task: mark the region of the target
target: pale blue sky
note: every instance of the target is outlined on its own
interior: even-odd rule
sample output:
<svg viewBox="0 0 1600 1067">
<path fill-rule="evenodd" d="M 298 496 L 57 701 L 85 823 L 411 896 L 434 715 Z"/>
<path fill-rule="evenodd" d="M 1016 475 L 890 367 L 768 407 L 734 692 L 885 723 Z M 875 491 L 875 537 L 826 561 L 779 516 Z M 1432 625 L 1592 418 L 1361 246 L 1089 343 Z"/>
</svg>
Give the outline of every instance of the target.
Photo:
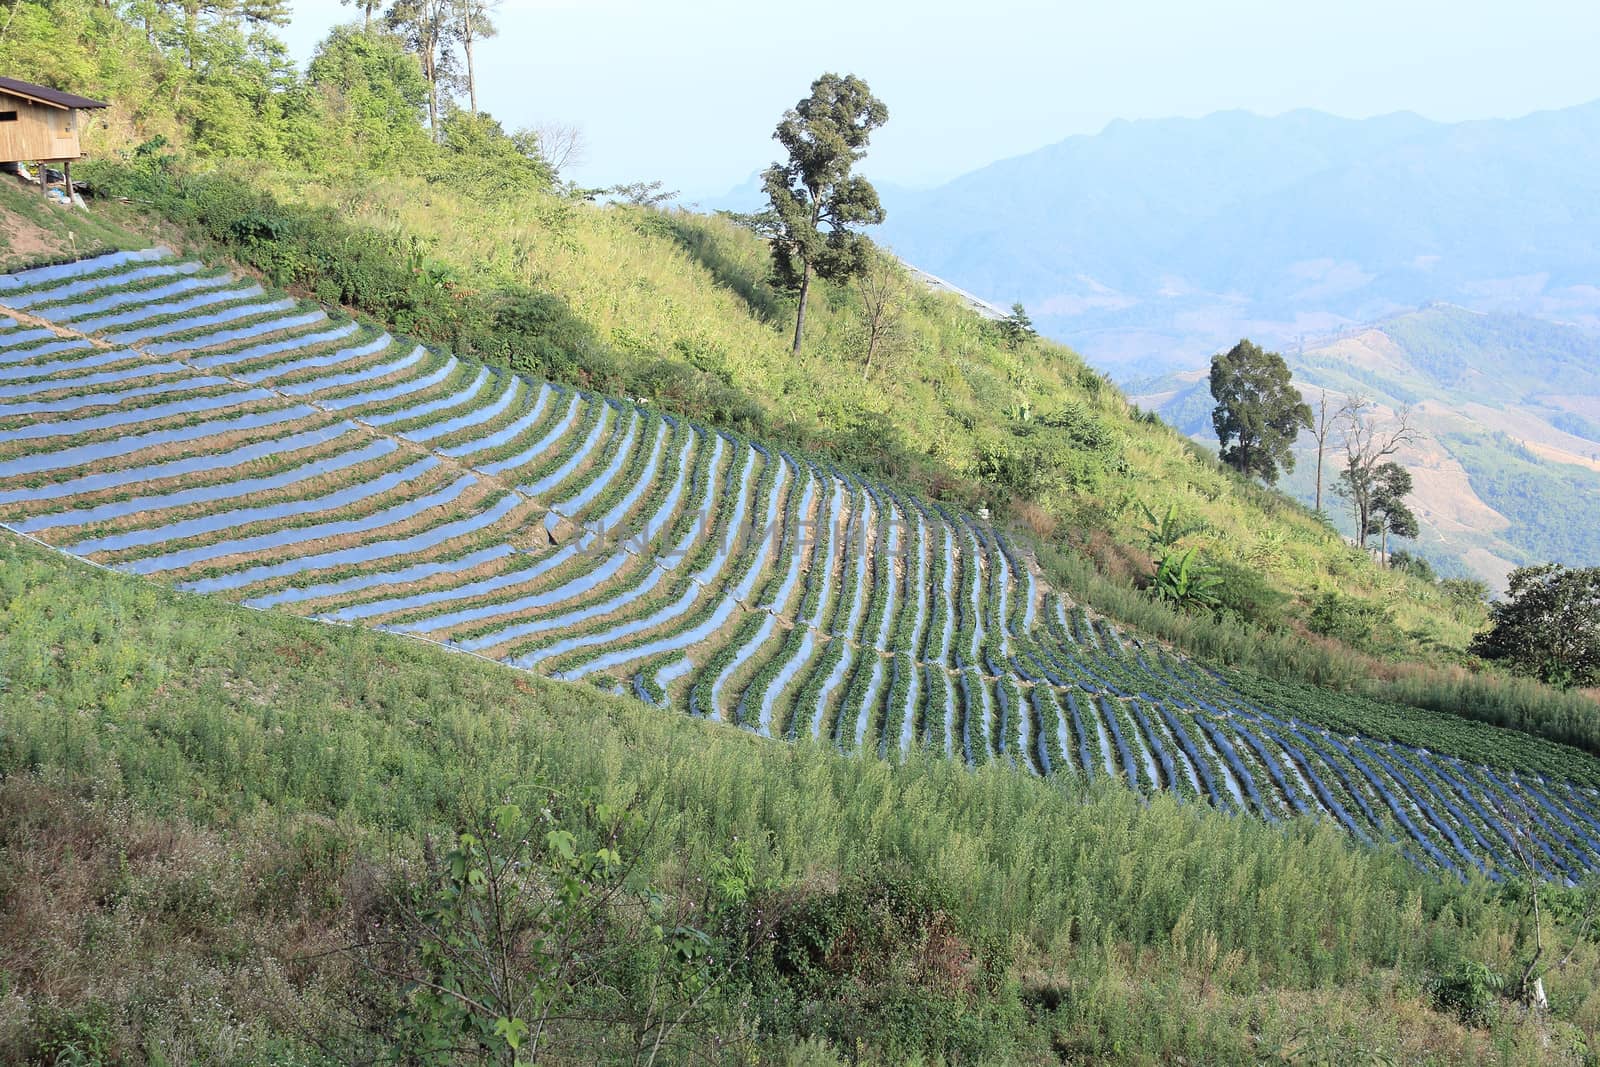
<svg viewBox="0 0 1600 1067">
<path fill-rule="evenodd" d="M 588 156 L 575 177 L 592 184 L 659 178 L 693 198 L 724 192 L 776 157 L 771 131 L 781 113 L 825 70 L 857 73 L 888 104 L 891 116 L 862 169 L 872 178 L 923 186 L 1075 134 L 1096 132 L 1111 119 L 1192 116 L 1235 107 L 1270 114 L 1307 106 L 1354 118 L 1406 109 L 1440 120 L 1508 116 L 1600 98 L 1600 5 L 1590 0 L 1346 0 L 1314 4 L 1298 0 L 1137 0 L 1120 3 L 822 0 L 796 5 L 759 0 L 506 0 L 498 15 L 501 35 L 480 48 L 480 103 L 511 128 L 555 119 L 582 127 Z M 284 35 L 302 62 L 331 26 L 356 14 L 333 0 L 293 0 L 295 19 Z"/>
</svg>

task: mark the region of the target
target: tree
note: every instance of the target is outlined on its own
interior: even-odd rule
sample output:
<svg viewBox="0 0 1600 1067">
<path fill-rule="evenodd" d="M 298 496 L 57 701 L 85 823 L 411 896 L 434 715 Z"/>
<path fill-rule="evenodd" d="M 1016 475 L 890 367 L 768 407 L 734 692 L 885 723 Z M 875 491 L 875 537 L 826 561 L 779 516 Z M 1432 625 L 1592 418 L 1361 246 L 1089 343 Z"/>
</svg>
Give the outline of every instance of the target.
<svg viewBox="0 0 1600 1067">
<path fill-rule="evenodd" d="M 1338 478 L 1334 491 L 1351 502 L 1358 544 L 1365 549 L 1369 537 L 1380 532 L 1382 528 L 1376 521 L 1376 498 L 1382 487 L 1378 472 L 1401 448 L 1415 441 L 1418 432 L 1411 426 L 1409 409 L 1400 409 L 1393 423 L 1380 424 L 1373 401 L 1356 394 L 1348 398 L 1338 414 L 1344 433 L 1345 465 Z"/>
<path fill-rule="evenodd" d="M 508 134 L 487 111 L 473 115 L 453 105 L 442 118 L 443 147 L 449 158 L 441 179 L 472 196 L 483 198 L 504 198 L 534 189 L 549 189 L 554 178 L 538 151 L 536 137 L 526 129 Z"/>
<path fill-rule="evenodd" d="M 1330 422 L 1327 389 L 1319 390 L 1319 399 L 1315 420 L 1309 428 L 1317 444 L 1315 480 L 1315 495 L 1314 510 L 1320 513 L 1322 509 L 1323 473 L 1325 452 L 1330 426 Z"/>
<path fill-rule="evenodd" d="M 554 122 L 548 122 L 536 126 L 534 130 L 538 142 L 540 154 L 558 179 L 563 177 L 567 168 L 582 165 L 585 153 L 585 145 L 581 130 L 577 125 Z"/>
<path fill-rule="evenodd" d="M 359 8 L 363 15 L 363 30 L 370 30 L 372 14 L 382 6 L 382 0 L 340 0 L 341 5 L 353 6 Z"/>
<path fill-rule="evenodd" d="M 658 179 L 649 181 L 638 181 L 618 184 L 604 191 L 609 195 L 613 196 L 622 202 L 635 206 L 658 210 L 664 207 L 679 196 L 679 191 L 666 189 L 663 181 Z"/>
<path fill-rule="evenodd" d="M 461 44 L 466 66 L 466 81 L 471 115 L 476 116 L 478 112 L 475 77 L 474 45 L 477 40 L 494 37 L 498 31 L 491 18 L 491 12 L 498 8 L 503 0 L 452 0 L 455 20 L 455 35 Z"/>
<path fill-rule="evenodd" d="M 1415 538 L 1420 531 L 1419 522 L 1404 500 L 1413 490 L 1413 479 L 1409 472 L 1397 463 L 1389 462 L 1376 468 L 1373 495 L 1373 509 L 1377 530 L 1381 537 L 1380 559 L 1388 566 L 1388 539 L 1391 534 L 1397 537 Z"/>
<path fill-rule="evenodd" d="M 906 290 L 905 275 L 898 262 L 888 253 L 876 250 L 869 258 L 867 266 L 856 278 L 857 288 L 862 300 L 861 325 L 866 341 L 866 349 L 863 364 L 863 381 L 869 377 L 874 357 L 879 351 L 893 347 L 902 338 Z"/>
<path fill-rule="evenodd" d="M 1021 301 L 1012 305 L 1010 313 L 998 322 L 1008 348 L 1015 349 L 1028 339 L 1038 335 Z"/>
<path fill-rule="evenodd" d="M 1469 650 L 1486 659 L 1505 662 L 1512 670 L 1558 686 L 1588 686 L 1600 683 L 1600 567 L 1572 568 L 1552 563 L 1512 570 L 1507 598 L 1490 605 L 1490 628 L 1476 636 Z"/>
<path fill-rule="evenodd" d="M 871 133 L 887 121 L 887 108 L 856 75 L 825 74 L 812 83 L 811 94 L 786 113 L 773 134 L 789 154 L 787 161 L 773 164 L 763 175 L 763 185 L 771 206 L 768 226 L 776 277 L 780 286 L 799 292 L 792 351 L 800 352 L 809 289 L 812 276 L 841 282 L 858 275 L 867 267 L 872 245 L 851 226 L 882 223 L 885 215 L 874 186 L 850 170 L 864 155 Z"/>
<path fill-rule="evenodd" d="M 416 57 L 408 54 L 394 35 L 336 27 L 317 48 L 307 69 L 307 82 L 324 95 L 330 112 L 342 126 L 340 141 L 354 148 L 359 161 L 364 167 L 381 168 L 432 150 L 420 124 L 428 98 L 428 86 Z"/>
<path fill-rule="evenodd" d="M 1311 411 L 1291 383 L 1291 374 L 1282 356 L 1265 350 L 1244 338 L 1226 353 L 1212 357 L 1209 386 L 1216 405 L 1211 418 L 1219 440 L 1222 461 L 1247 477 L 1260 477 L 1269 484 L 1276 484 L 1280 471 L 1291 472 L 1295 464 L 1291 448 L 1300 428 L 1310 425 Z"/>
<path fill-rule="evenodd" d="M 449 0 L 396 0 L 385 17 L 387 27 L 404 41 L 408 49 L 417 56 L 428 86 L 429 128 L 436 142 L 442 139 L 441 118 L 441 89 L 446 97 L 456 77 L 453 43 L 458 29 L 450 16 Z"/>
</svg>

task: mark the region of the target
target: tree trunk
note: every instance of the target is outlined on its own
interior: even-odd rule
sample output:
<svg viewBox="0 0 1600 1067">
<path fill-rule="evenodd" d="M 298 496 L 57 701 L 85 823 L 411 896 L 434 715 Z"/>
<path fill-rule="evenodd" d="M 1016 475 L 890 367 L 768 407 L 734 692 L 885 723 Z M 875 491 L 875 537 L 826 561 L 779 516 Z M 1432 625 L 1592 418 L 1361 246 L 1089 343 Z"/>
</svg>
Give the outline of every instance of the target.
<svg viewBox="0 0 1600 1067">
<path fill-rule="evenodd" d="M 472 18 L 472 5 L 475 0 L 462 0 L 462 39 L 467 71 L 467 79 L 470 111 L 473 117 L 477 117 L 474 58 L 473 48 L 474 40 L 474 28 Z"/>
<path fill-rule="evenodd" d="M 430 61 L 427 71 L 427 75 L 429 98 L 429 129 L 431 138 L 437 144 L 439 140 L 439 128 L 436 74 L 434 66 Z"/>
<path fill-rule="evenodd" d="M 798 356 L 801 349 L 804 321 L 806 310 L 811 270 L 811 266 L 808 261 L 804 266 L 800 288 L 795 330 L 792 349 L 792 354 Z"/>
<path fill-rule="evenodd" d="M 1322 484 L 1324 453 L 1323 438 L 1319 435 L 1316 464 L 1315 485 L 1315 509 L 1319 514 L 1322 509 Z"/>
</svg>

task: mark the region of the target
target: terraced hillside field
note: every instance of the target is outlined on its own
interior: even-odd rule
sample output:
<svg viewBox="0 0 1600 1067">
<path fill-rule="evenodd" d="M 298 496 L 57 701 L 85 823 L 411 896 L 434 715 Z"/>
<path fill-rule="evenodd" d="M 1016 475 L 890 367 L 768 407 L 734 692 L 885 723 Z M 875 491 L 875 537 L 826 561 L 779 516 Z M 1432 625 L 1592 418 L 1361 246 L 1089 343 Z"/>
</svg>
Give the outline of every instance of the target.
<svg viewBox="0 0 1600 1067">
<path fill-rule="evenodd" d="M 1364 842 L 1394 841 L 1416 864 L 1460 877 L 1524 869 L 1567 882 L 1600 864 L 1600 797 L 1593 760 L 1560 750 L 1546 761 L 1497 760 L 1529 739 L 1483 726 L 1433 747 L 1352 732 L 1349 719 L 1313 701 L 1267 699 L 1244 682 L 1122 635 L 1046 588 L 1029 557 L 988 524 L 822 464 L 650 410 L 444 356 L 155 248 L 0 276 L 0 523 L 90 562 L 269 609 L 391 630 L 540 673 L 625 690 L 650 703 L 780 737 L 825 736 L 843 749 L 889 756 L 923 746 L 972 763 L 1002 759 L 1034 773 L 1109 779 L 1269 820 L 1327 817 Z"/>
</svg>

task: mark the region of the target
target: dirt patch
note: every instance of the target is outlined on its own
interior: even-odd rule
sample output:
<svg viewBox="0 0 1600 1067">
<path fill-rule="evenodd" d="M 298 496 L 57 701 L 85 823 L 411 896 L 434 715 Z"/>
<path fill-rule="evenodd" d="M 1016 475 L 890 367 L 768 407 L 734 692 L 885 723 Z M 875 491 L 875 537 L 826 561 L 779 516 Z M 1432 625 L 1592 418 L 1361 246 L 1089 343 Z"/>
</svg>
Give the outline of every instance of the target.
<svg viewBox="0 0 1600 1067">
<path fill-rule="evenodd" d="M 0 208 L 0 229 L 5 235 L 0 248 L 0 268 L 12 269 L 42 260 L 61 251 L 61 242 L 58 235 L 12 212 Z"/>
</svg>

